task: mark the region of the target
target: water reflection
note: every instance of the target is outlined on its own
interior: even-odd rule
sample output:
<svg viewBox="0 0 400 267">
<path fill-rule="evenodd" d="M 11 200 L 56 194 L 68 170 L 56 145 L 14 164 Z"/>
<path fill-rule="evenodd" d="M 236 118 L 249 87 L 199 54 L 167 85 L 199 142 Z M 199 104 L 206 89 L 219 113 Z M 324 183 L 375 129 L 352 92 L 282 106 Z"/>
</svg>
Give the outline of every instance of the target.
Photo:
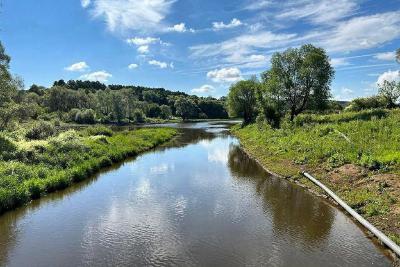
<svg viewBox="0 0 400 267">
<path fill-rule="evenodd" d="M 239 146 L 235 145 L 230 147 L 229 156 L 229 167 L 233 176 L 237 179 L 245 179 L 253 181 L 256 185 L 256 191 L 263 199 L 263 205 L 264 211 L 272 216 L 273 227 L 276 235 L 284 235 L 286 234 L 295 235 L 306 243 L 307 247 L 319 246 L 321 242 L 325 241 L 330 232 L 331 227 L 334 220 L 334 210 L 328 205 L 314 196 L 307 193 L 299 187 L 291 185 L 287 181 L 268 175 L 255 161 L 250 158 L 241 150 Z"/>
<path fill-rule="evenodd" d="M 356 225 L 339 211 L 288 182 L 270 176 L 258 165 L 241 151 L 236 140 L 226 133 L 225 126 L 203 124 L 190 124 L 186 130 L 181 124 L 179 137 L 168 144 L 102 173 L 98 177 L 34 202 L 26 207 L 7 213 L 0 218 L 0 265 L 19 266 L 116 266 L 120 265 L 183 266 L 241 266 L 245 265 L 300 266 L 364 266 L 371 265 L 386 266 L 390 263 L 381 250 L 373 245 Z"/>
</svg>

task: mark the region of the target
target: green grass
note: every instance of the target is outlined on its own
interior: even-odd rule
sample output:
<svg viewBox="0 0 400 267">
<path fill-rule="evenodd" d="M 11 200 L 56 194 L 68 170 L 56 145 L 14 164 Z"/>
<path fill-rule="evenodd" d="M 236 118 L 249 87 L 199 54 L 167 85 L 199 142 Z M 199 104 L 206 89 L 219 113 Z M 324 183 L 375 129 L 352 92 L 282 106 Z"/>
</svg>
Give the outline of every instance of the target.
<svg viewBox="0 0 400 267">
<path fill-rule="evenodd" d="M 139 153 L 150 149 L 172 138 L 177 132 L 172 129 L 142 129 L 133 131 L 113 132 L 104 127 L 95 127 L 78 131 L 70 130 L 44 140 L 27 140 L 22 137 L 24 131 L 18 132 L 3 133 L 0 137 L 0 145 L 5 148 L 5 152 L 0 154 L 0 213 L 14 208 L 50 192 L 68 187 L 72 183 L 80 181 L 90 176 L 100 169 Z"/>
<path fill-rule="evenodd" d="M 242 129 L 235 127 L 234 132 L 244 144 L 252 145 L 255 150 L 257 145 L 262 148 L 263 154 L 275 158 L 291 160 L 298 164 L 321 165 L 328 168 L 338 167 L 347 163 L 351 163 L 366 167 L 372 170 L 385 170 L 400 171 L 400 114 L 397 110 L 393 112 L 381 111 L 388 114 L 381 117 L 371 116 L 367 118 L 372 112 L 371 110 L 369 115 L 349 113 L 321 116 L 316 116 L 307 123 L 302 123 L 301 126 L 295 124 L 284 123 L 282 129 L 275 130 L 265 125 L 251 125 Z M 321 121 L 329 121 L 322 124 Z M 293 173 L 283 173 L 291 175 Z"/>
</svg>

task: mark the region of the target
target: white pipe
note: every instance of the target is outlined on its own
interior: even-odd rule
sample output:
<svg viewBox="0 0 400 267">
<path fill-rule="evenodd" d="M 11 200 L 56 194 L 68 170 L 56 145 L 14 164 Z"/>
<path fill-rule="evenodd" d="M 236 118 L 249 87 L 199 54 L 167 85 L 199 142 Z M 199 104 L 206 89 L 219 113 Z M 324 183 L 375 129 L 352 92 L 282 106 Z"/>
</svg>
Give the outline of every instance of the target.
<svg viewBox="0 0 400 267">
<path fill-rule="evenodd" d="M 395 243 L 388 237 L 380 231 L 365 219 L 349 206 L 332 191 L 327 187 L 312 176 L 306 172 L 303 172 L 303 175 L 309 179 L 314 183 L 321 188 L 351 215 L 360 223 L 376 236 L 376 237 L 388 247 L 399 256 L 400 256 L 400 247 Z"/>
</svg>

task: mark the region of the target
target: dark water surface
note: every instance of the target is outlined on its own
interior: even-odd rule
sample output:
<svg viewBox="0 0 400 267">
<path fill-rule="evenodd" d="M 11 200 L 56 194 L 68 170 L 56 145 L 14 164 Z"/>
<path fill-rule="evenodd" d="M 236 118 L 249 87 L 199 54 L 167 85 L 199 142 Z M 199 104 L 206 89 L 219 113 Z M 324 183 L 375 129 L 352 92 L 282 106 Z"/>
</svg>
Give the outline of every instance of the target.
<svg viewBox="0 0 400 267">
<path fill-rule="evenodd" d="M 391 262 L 382 248 L 373 243 L 354 222 L 336 208 L 287 181 L 270 176 L 240 150 L 237 140 L 226 133 L 220 125 L 206 123 L 186 124 L 191 129 L 181 129 L 182 135 L 170 145 L 145 154 L 114 167 L 83 183 L 78 184 L 62 192 L 52 194 L 27 206 L 8 213 L 0 217 L 0 265 L 11 266 L 196 266 L 390 266 Z"/>
</svg>

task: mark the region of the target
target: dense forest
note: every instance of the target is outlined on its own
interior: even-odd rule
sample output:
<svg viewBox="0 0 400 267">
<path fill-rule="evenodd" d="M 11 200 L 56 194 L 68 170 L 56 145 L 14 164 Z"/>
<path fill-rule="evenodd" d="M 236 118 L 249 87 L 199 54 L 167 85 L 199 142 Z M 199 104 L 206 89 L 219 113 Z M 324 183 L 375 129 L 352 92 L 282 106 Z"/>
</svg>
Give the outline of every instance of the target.
<svg viewBox="0 0 400 267">
<path fill-rule="evenodd" d="M 32 120 L 39 120 L 82 124 L 109 123 L 125 124 L 130 123 L 156 122 L 174 119 L 182 120 L 199 119 L 224 119 L 229 117 L 225 108 L 225 98 L 217 99 L 210 97 L 200 97 L 180 92 L 169 91 L 162 88 L 149 88 L 138 86 L 112 85 L 106 85 L 97 81 L 91 81 L 71 80 L 66 82 L 63 80 L 55 81 L 52 87 L 48 88 L 33 84 L 29 89 L 25 90 L 21 79 L 10 74 L 9 69 L 10 58 L 0 43 L 1 76 L 0 95 L 0 129 L 5 129 L 14 123 Z"/>
</svg>

